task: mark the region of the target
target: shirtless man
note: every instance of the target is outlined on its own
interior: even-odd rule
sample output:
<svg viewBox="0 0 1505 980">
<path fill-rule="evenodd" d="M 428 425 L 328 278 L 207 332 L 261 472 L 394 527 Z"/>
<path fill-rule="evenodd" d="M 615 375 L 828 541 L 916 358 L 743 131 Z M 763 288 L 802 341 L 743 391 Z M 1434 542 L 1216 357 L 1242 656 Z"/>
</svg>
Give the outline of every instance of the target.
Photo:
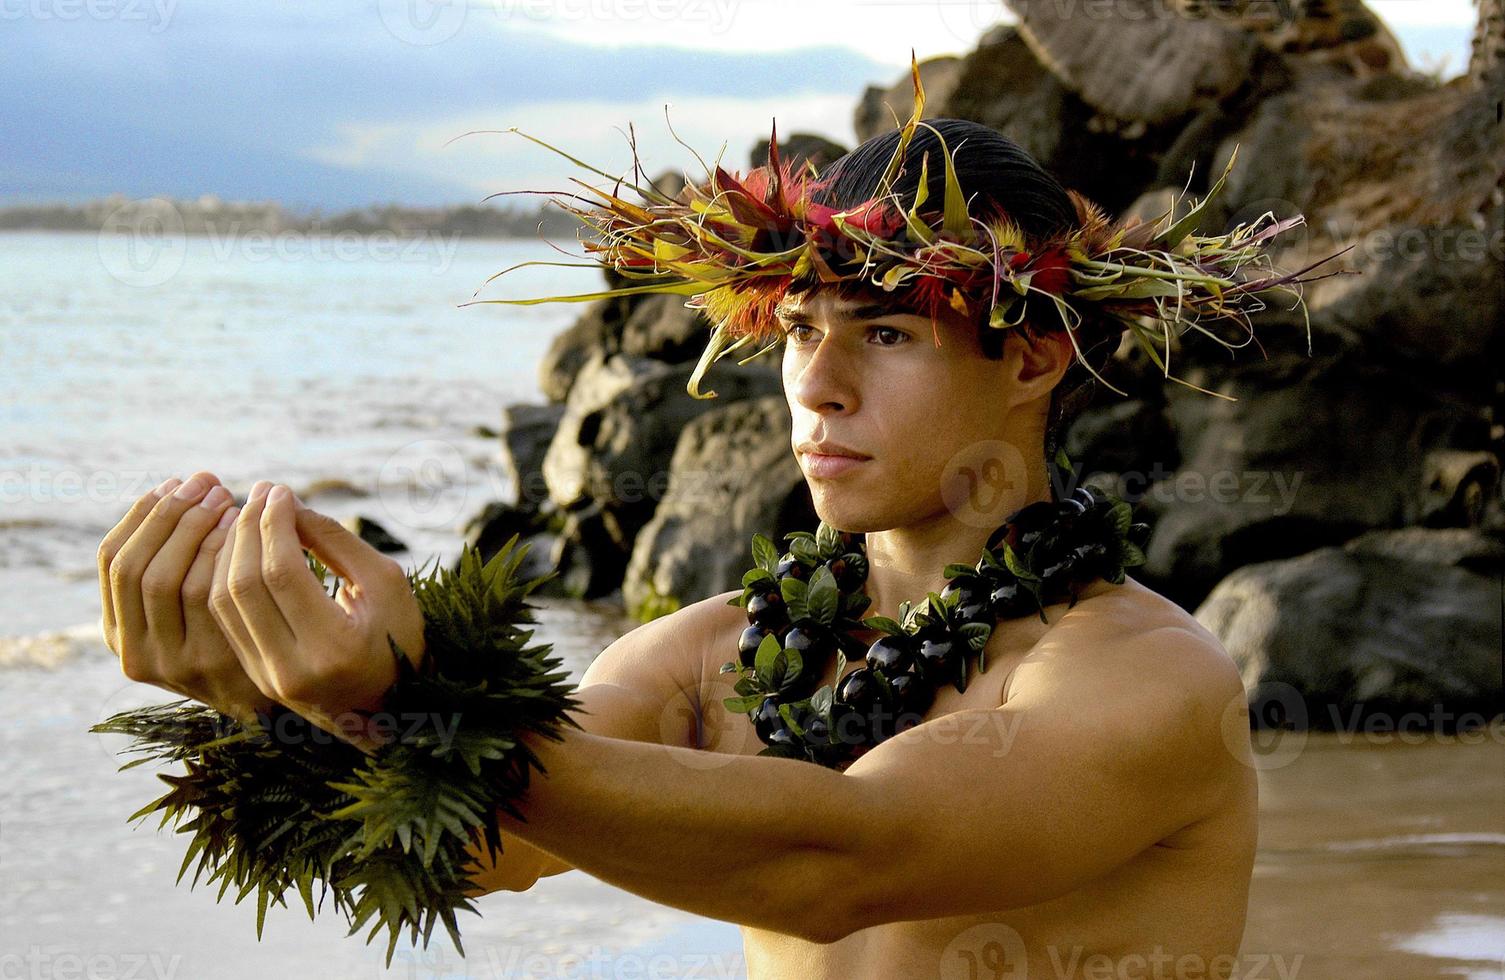
<svg viewBox="0 0 1505 980">
<path fill-rule="evenodd" d="M 841 770 L 763 755 L 749 719 L 723 708 L 732 686 L 720 672 L 747 620 L 729 591 L 635 628 L 598 655 L 579 684 L 577 722 L 558 742 L 525 736 L 546 768 L 520 803 L 526 823 L 499 812 L 506 851 L 494 865 L 478 846 L 473 894 L 527 889 L 540 878 L 574 868 L 656 902 L 741 925 L 751 978 L 1066 977 L 1228 977 L 1236 964 L 1256 843 L 1257 791 L 1241 677 L 1219 642 L 1182 609 L 1131 579 L 1117 585 L 1098 579 L 1075 602 L 997 624 L 988 641 L 985 670 L 961 693 L 943 685 L 922 723 L 881 743 Z M 1043 449 L 1052 392 L 1072 363 L 1073 346 L 1059 333 L 1029 343 L 1011 330 L 994 357 L 971 322 L 948 315 L 937 347 L 928 318 L 815 288 L 781 307 L 783 379 L 797 452 L 822 520 L 867 535 L 869 615 L 896 617 L 900 603 L 942 589 L 947 562 L 973 562 L 993 529 L 1014 510 L 1051 496 Z M 241 714 L 274 699 L 338 733 L 351 708 L 374 708 L 394 677 L 384 636 L 421 637 L 402 568 L 281 488 L 260 483 L 239 513 L 225 500 L 194 506 L 218 480 L 200 473 L 194 493 L 146 495 L 105 539 L 99 553 L 105 633 L 128 675 Z M 959 507 L 952 490 L 958 463 L 983 453 L 1005 460 L 1010 478 L 983 515 Z M 868 458 L 834 477 L 813 475 L 805 443 L 837 443 Z M 301 568 L 301 543 L 349 583 L 336 605 Z"/>
<path fill-rule="evenodd" d="M 1257 787 L 1240 676 L 1218 640 L 1177 605 L 1129 578 L 1117 586 L 1098 579 L 1076 603 L 1000 624 L 986 646 L 987 669 L 961 693 L 943 685 L 922 724 L 880 744 L 837 774 L 803 762 L 764 758 L 748 718 L 724 709 L 732 687 L 719 673 L 747 623 L 744 609 L 726 604 L 739 590 L 708 598 L 631 631 L 598 655 L 578 691 L 589 713 L 577 716 L 592 737 L 534 743 L 551 775 L 534 790 L 526 825 L 502 817 L 510 853 L 475 877 L 480 891 L 527 889 L 538 878 L 576 867 L 654 901 L 742 924 L 750 977 L 919 977 L 1220 976 L 1230 971 L 1242 936 L 1257 833 Z M 1048 496 L 1040 435 L 1047 395 L 1066 365 L 1070 347 L 1009 342 L 1002 362 L 985 359 L 974 342 L 931 346 L 928 319 L 910 314 L 854 317 L 852 303 L 818 294 L 784 352 L 784 375 L 796 442 L 838 441 L 872 458 L 836 478 L 809 480 L 818 514 L 838 527 L 886 527 L 867 535 L 873 615 L 895 616 L 899 602 L 945 585 L 937 570 L 978 553 L 991 528 L 961 523 L 925 486 L 951 446 L 1011 436 L 1038 461 L 1005 511 Z M 1011 392 L 1001 422 L 980 415 L 927 450 L 907 434 L 927 429 L 935 395 L 978 390 Z"/>
</svg>

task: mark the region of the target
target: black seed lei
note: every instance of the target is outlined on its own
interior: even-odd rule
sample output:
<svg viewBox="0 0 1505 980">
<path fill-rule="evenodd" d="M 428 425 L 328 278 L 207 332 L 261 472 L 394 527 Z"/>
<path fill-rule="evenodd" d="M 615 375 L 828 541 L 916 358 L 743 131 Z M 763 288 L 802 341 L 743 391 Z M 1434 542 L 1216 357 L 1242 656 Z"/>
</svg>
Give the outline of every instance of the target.
<svg viewBox="0 0 1505 980">
<path fill-rule="evenodd" d="M 1080 588 L 1100 578 L 1121 585 L 1125 568 L 1142 564 L 1149 525 L 1132 522 L 1131 505 L 1095 488 L 1083 486 L 1061 501 L 1037 501 L 1013 513 L 990 537 L 976 565 L 948 564 L 943 573 L 950 583 L 916 607 L 902 602 L 898 621 L 885 617 L 857 618 L 872 600 L 863 591 L 868 573 L 864 536 L 841 532 L 821 521 L 815 534 L 801 531 L 786 535 L 789 551 L 780 556 L 769 538 L 759 533 L 752 537 L 753 567 L 742 577 L 743 592 L 728 603 L 745 607 L 749 623 L 739 638 L 738 659 L 723 664 L 721 673 L 737 672 L 736 697 L 723 699 L 729 711 L 749 714 L 758 737 L 767 746 L 758 754 L 797 758 L 838 769 L 885 740 L 921 722 L 940 685 L 948 682 L 964 693 L 974 655 L 979 673 L 986 670 L 984 649 L 995 622 L 1036 613 L 1047 622 L 1043 607 L 1069 599 L 1074 606 Z M 834 654 L 838 682 L 815 689 Z M 866 665 L 845 674 L 849 654 L 863 657 Z M 869 645 L 853 634 L 873 630 L 883 634 Z"/>
</svg>

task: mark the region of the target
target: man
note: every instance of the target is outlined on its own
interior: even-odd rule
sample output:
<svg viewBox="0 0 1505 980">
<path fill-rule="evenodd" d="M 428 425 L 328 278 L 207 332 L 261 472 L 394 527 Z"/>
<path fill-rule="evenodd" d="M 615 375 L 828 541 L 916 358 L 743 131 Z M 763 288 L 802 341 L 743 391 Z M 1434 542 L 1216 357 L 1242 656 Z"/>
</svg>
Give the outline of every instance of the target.
<svg viewBox="0 0 1505 980">
<path fill-rule="evenodd" d="M 1176 605 L 1129 579 L 1119 586 L 1099 580 L 1068 610 L 1065 603 L 999 625 L 986 647 L 988 669 L 962 693 L 943 687 L 924 723 L 879 745 L 839 773 L 790 759 L 764 758 L 746 717 L 729 713 L 720 700 L 733 692 L 718 672 L 747 621 L 726 592 L 633 629 L 597 656 L 578 686 L 580 732 L 566 729 L 563 741 L 529 740 L 550 775 L 535 780 L 523 804 L 525 825 L 501 814 L 507 850 L 495 866 L 478 847 L 475 893 L 519 889 L 573 867 L 657 902 L 743 925 L 751 977 L 961 976 L 964 963 L 988 964 L 993 976 L 1067 976 L 1112 962 L 1115 975 L 1217 976 L 1239 948 L 1256 837 L 1257 789 L 1240 678 L 1218 641 Z M 927 318 L 872 310 L 853 316 L 855 301 L 818 293 L 780 314 L 789 335 L 782 366 L 796 444 L 836 441 L 869 457 L 839 476 L 808 478 L 819 514 L 839 526 L 885 528 L 867 534 L 873 611 L 893 615 L 900 600 L 944 585 L 936 570 L 976 553 L 990 528 L 942 499 L 946 468 L 967 445 L 1013 445 L 1029 464 L 997 509 L 1008 512 L 1048 496 L 1041 445 L 1049 394 L 1069 363 L 1069 345 L 1008 340 L 1000 360 L 986 358 L 960 322 L 950 321 L 945 345 L 931 345 Z M 308 542 L 358 581 L 377 582 L 386 559 L 324 515 L 302 508 L 294 517 Z M 137 609 L 120 598 L 141 581 L 120 569 L 183 567 L 160 530 L 139 516 L 127 533 L 107 609 Z M 962 414 L 953 428 L 919 444 L 910 435 L 939 404 L 979 389 L 1000 392 L 999 412 Z M 202 509 L 168 494 L 144 514 L 191 542 Z M 264 482 L 246 505 L 248 531 L 270 513 Z M 128 676 L 160 684 L 152 669 L 127 661 Z M 170 604 L 166 589 L 148 589 L 144 609 Z M 197 562 L 212 567 L 217 544 L 211 534 Z M 127 617 L 167 622 L 169 613 L 127 612 Z M 136 554 L 158 540 L 162 562 Z"/>
<path fill-rule="evenodd" d="M 1256 835 L 1257 788 L 1240 677 L 1218 641 L 1175 604 L 1130 579 L 1118 586 L 1099 580 L 1077 602 L 999 625 L 987 643 L 987 671 L 962 694 L 944 687 L 924 723 L 876 747 L 838 774 L 794 760 L 765 758 L 747 720 L 721 705 L 733 693 L 718 673 L 747 621 L 729 591 L 636 628 L 601 653 L 581 680 L 582 727 L 559 743 L 530 740 L 550 773 L 529 792 L 526 825 L 503 816 L 508 851 L 496 866 L 479 854 L 478 892 L 527 889 L 537 878 L 575 868 L 666 905 L 743 924 L 750 976 L 867 977 L 964 976 L 963 963 L 991 963 L 984 976 L 1067 976 L 1111 960 L 1117 975 L 1214 976 L 1228 969 L 1242 934 Z M 954 446 L 1006 444 L 1035 462 L 998 508 L 1008 512 L 1048 496 L 1040 435 L 1050 392 L 1068 364 L 1069 345 L 1008 342 L 1002 361 L 987 360 L 973 341 L 931 346 L 927 319 L 913 314 L 852 315 L 855 301 L 819 295 L 782 320 L 791 333 L 782 368 L 797 444 L 835 440 L 869 457 L 838 476 L 808 478 L 819 515 L 840 527 L 882 527 L 867 535 L 874 612 L 893 616 L 899 601 L 945 585 L 936 570 L 977 553 L 992 526 L 959 519 L 936 490 Z M 968 415 L 940 442 L 917 444 L 911 434 L 939 404 L 979 389 L 1008 393 L 997 415 Z M 969 336 L 956 322 L 947 338 Z"/>
<path fill-rule="evenodd" d="M 743 926 L 751 977 L 1073 976 L 1228 976 L 1240 944 L 1257 832 L 1257 792 L 1241 678 L 1219 642 L 1182 609 L 1129 578 L 1116 585 L 1099 578 L 1071 602 L 998 622 L 986 641 L 986 669 L 962 693 L 942 686 L 920 724 L 875 745 L 840 771 L 765 755 L 748 719 L 725 709 L 733 689 L 720 672 L 747 623 L 746 611 L 715 595 L 633 630 L 598 655 L 578 686 L 580 730 L 563 729 L 560 741 L 524 736 L 546 770 L 518 804 L 527 821 L 498 813 L 507 848 L 495 865 L 476 847 L 475 893 L 528 889 L 539 877 L 574 868 L 657 902 Z M 1059 394 L 1079 352 L 1075 336 L 987 329 L 984 321 L 944 304 L 925 313 L 875 290 L 806 283 L 785 293 L 771 319 L 745 321 L 777 334 L 795 449 L 822 521 L 866 536 L 870 613 L 896 618 L 901 604 L 942 588 L 947 563 L 973 561 L 998 524 L 1027 503 L 1052 499 L 1046 450 L 1060 435 Z M 275 699 L 334 732 L 354 708 L 375 708 L 394 677 L 386 636 L 421 652 L 421 623 L 401 567 L 281 488 L 259 483 L 243 508 L 193 506 L 217 480 L 202 473 L 185 488 L 145 496 L 100 546 L 104 630 L 129 676 L 244 712 Z M 998 204 L 1030 234 L 1044 236 L 1072 203 L 1017 147 L 978 126 L 967 133 L 969 156 L 943 177 Z M 868 200 L 891 144 L 875 138 L 833 166 L 832 206 Z M 337 605 L 305 571 L 300 546 L 306 546 L 346 581 Z M 939 134 L 975 124 L 938 120 Z"/>
</svg>

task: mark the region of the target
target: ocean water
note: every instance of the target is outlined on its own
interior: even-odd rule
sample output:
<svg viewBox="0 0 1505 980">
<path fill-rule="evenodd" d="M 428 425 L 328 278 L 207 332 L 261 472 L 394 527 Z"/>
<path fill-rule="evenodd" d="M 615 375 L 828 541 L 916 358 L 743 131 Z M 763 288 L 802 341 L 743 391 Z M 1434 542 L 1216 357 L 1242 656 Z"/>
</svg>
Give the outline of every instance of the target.
<svg viewBox="0 0 1505 980">
<path fill-rule="evenodd" d="M 534 368 L 548 343 L 582 308 L 572 304 L 465 306 L 489 276 L 519 261 L 561 258 L 543 242 L 420 239 L 414 244 L 360 245 L 357 239 L 181 237 L 153 247 L 120 234 L 0 233 L 0 377 L 0 637 L 64 628 L 98 616 L 93 567 L 98 542 L 136 498 L 166 478 L 208 468 L 240 494 L 259 478 L 288 483 L 297 492 L 317 480 L 343 480 L 364 496 L 307 501 L 338 516 L 360 511 L 382 523 L 418 555 L 452 552 L 459 524 L 510 489 L 497 465 L 496 441 L 471 434 L 476 425 L 497 426 L 504 403 L 541 400 Z M 524 297 L 601 288 L 591 270 L 524 268 L 491 283 L 480 298 Z"/>
<path fill-rule="evenodd" d="M 581 311 L 573 304 L 465 306 L 489 276 L 519 261 L 562 259 L 542 242 L 426 240 L 409 243 L 247 235 L 234 239 L 0 232 L 0 673 L 0 976 L 174 977 L 178 978 L 535 977 L 610 975 L 743 976 L 741 941 L 737 927 L 653 903 L 574 871 L 545 879 L 526 894 L 495 893 L 476 900 L 482 917 L 461 916 L 462 959 L 439 928 L 426 949 L 401 941 L 391 969 L 383 967 L 384 939 L 346 938 L 342 919 L 327 912 L 311 923 L 299 903 L 269 911 L 265 940 L 256 942 L 254 904 L 214 903 L 215 889 L 174 884 L 186 842 L 152 820 L 128 825 L 126 817 L 162 791 L 150 765 L 119 773 L 125 739 L 88 733 L 88 727 L 120 710 L 176 699 L 171 693 L 126 679 L 100 636 L 95 549 L 135 499 L 168 477 L 207 468 L 240 495 L 261 478 L 302 490 L 317 481 L 340 481 L 349 492 L 308 497 L 308 504 L 338 517 L 366 514 L 408 545 L 405 566 L 457 554 L 464 520 L 511 490 L 499 467 L 495 440 L 472 433 L 478 424 L 497 428 L 503 404 L 541 400 L 535 367 L 548 342 Z M 576 679 L 599 651 L 633 624 L 608 605 L 539 599 L 541 631 Z M 601 278 L 588 270 L 524 267 L 483 288 L 482 299 L 598 290 Z"/>
</svg>

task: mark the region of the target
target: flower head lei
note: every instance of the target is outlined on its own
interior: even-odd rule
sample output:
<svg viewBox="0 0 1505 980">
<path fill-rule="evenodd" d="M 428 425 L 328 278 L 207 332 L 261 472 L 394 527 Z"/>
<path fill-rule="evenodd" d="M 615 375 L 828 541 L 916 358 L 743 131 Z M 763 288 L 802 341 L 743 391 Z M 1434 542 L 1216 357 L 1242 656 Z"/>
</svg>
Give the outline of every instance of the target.
<svg viewBox="0 0 1505 980">
<path fill-rule="evenodd" d="M 1291 273 L 1275 270 L 1264 250 L 1274 237 L 1305 222 L 1300 214 L 1277 221 L 1270 211 L 1221 235 L 1196 235 L 1198 224 L 1236 164 L 1237 145 L 1208 194 L 1177 219 L 1176 204 L 1152 223 L 1133 216 L 1115 222 L 1080 192 L 1066 190 L 1080 223 L 1033 242 L 1006 213 L 973 214 L 958 181 L 952 151 L 938 133 L 941 160 L 922 157 L 917 192 L 907 207 L 893 190 L 911 140 L 922 122 L 925 94 L 912 51 L 913 110 L 873 197 L 840 211 L 815 199 L 828 181 L 809 160 L 800 169 L 780 157 L 775 123 L 765 164 L 743 174 L 707 166 L 708 178 L 670 197 L 646 182 L 618 179 L 610 192 L 571 178 L 601 199 L 585 208 L 569 202 L 579 196 L 546 190 L 501 193 L 544 193 L 598 236 L 583 242 L 588 262 L 522 262 L 487 279 L 526 265 L 601 266 L 634 284 L 592 293 L 521 299 L 472 300 L 476 303 L 526 304 L 585 301 L 644 293 L 681 294 L 713 324 L 712 335 L 686 387 L 694 398 L 716 397 L 699 386 L 713 362 L 749 345 L 764 344 L 740 364 L 783 342 L 773 309 L 796 284 L 840 284 L 878 290 L 933 320 L 946 307 L 995 329 L 1066 330 L 1078 358 L 1096 379 L 1120 394 L 1086 359 L 1080 338 L 1086 320 L 1127 329 L 1166 378 L 1230 400 L 1170 374 L 1171 331 L 1195 330 L 1232 349 L 1254 340 L 1249 316 L 1275 301 L 1294 300 L 1306 320 L 1309 352 L 1311 333 L 1300 284 L 1351 270 L 1301 278 L 1342 251 Z M 1218 320 L 1236 321 L 1248 337 L 1235 345 L 1204 325 Z M 944 168 L 944 200 L 928 201 L 926 176 L 930 167 Z M 612 176 L 514 127 L 514 131 L 601 176 Z M 624 183 L 643 197 L 642 205 L 619 196 Z M 633 174 L 642 176 L 634 145 Z"/>
</svg>

